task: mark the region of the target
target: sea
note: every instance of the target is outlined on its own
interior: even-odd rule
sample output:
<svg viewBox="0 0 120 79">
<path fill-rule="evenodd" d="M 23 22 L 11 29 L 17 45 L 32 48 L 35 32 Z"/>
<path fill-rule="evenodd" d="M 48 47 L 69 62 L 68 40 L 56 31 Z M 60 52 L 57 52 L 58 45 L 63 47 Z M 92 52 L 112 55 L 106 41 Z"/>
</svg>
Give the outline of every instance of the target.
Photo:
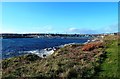
<svg viewBox="0 0 120 79">
<path fill-rule="evenodd" d="M 59 37 L 53 38 L 47 38 L 43 37 L 45 38 L 12 38 L 0 39 L 1 43 L 0 44 L 1 51 L 0 54 L 2 54 L 2 59 L 4 59 L 8 58 L 22 55 L 30 53 L 32 53 L 36 54 L 40 56 L 44 54 L 43 53 L 49 54 L 51 52 L 45 52 L 45 49 L 50 48 L 56 47 L 59 46 L 57 47 L 64 46 L 66 44 L 75 43 L 79 43 L 81 44 L 86 42 L 91 38 L 83 38 L 85 39 L 81 38 L 83 39 L 79 38 L 63 38 Z M 50 51 L 49 49 L 48 51 Z"/>
</svg>

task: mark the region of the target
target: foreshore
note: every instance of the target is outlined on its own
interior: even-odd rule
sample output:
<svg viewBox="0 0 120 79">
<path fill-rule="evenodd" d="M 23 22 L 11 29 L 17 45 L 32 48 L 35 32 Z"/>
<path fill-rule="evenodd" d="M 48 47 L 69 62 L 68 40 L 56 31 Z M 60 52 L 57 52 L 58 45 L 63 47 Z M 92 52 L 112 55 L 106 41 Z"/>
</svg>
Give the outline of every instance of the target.
<svg viewBox="0 0 120 79">
<path fill-rule="evenodd" d="M 43 58 L 53 54 L 55 51 L 61 48 L 64 48 L 65 46 L 74 45 L 78 44 L 79 46 L 79 44 L 82 45 L 83 45 L 94 42 L 103 42 L 103 39 L 102 41 L 103 38 L 99 38 L 95 37 L 97 38 L 86 40 L 88 41 L 82 44 L 78 43 L 71 43 L 58 46 L 50 48 L 43 49 L 43 51 L 41 52 L 44 52 L 37 55 Z"/>
</svg>

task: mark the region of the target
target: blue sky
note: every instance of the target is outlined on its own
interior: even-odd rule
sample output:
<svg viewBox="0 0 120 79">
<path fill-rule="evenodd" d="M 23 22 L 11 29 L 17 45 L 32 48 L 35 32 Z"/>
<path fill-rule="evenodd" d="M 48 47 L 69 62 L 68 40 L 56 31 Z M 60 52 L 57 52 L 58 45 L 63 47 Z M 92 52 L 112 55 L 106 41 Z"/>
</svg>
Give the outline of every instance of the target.
<svg viewBox="0 0 120 79">
<path fill-rule="evenodd" d="M 118 27 L 117 25 L 118 23 L 118 3 L 116 2 L 3 2 L 2 5 L 2 31 L 0 32 L 7 33 L 69 33 L 67 34 L 76 33 L 78 34 L 85 33 L 83 34 L 87 33 L 91 34 L 92 33 L 107 33 L 116 32 Z"/>
</svg>

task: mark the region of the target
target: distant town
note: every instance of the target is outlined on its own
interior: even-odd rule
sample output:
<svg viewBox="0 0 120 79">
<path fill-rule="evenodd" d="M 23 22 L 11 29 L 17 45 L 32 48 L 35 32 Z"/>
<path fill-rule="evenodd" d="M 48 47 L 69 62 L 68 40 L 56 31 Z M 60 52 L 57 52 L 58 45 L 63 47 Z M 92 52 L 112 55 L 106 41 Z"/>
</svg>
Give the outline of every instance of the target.
<svg viewBox="0 0 120 79">
<path fill-rule="evenodd" d="M 2 33 L 1 35 L 0 33 L 0 38 L 36 38 L 49 37 L 49 38 L 56 37 L 95 37 L 108 35 L 108 34 L 112 35 L 116 35 L 119 33 L 112 33 L 98 34 L 52 34 L 48 33 L 50 34 L 40 33 L 34 33 L 24 34 L 10 33 Z"/>
</svg>

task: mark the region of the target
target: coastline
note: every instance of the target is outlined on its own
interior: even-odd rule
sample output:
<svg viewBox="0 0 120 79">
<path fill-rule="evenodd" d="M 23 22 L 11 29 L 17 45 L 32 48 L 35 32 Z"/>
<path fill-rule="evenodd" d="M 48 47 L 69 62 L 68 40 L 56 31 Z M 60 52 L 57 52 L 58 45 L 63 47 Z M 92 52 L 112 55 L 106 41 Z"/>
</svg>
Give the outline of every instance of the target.
<svg viewBox="0 0 120 79">
<path fill-rule="evenodd" d="M 64 48 L 66 46 L 79 44 L 77 45 L 83 45 L 94 42 L 103 42 L 101 38 L 97 38 L 97 37 L 93 39 L 88 39 L 87 42 L 83 43 L 70 43 L 58 46 L 57 46 L 50 48 L 42 49 L 45 50 L 45 52 L 39 54 L 41 54 L 42 55 L 37 55 L 43 58 L 51 55 L 57 50 L 61 48 Z M 50 49 L 50 51 L 46 51 L 47 50 L 45 49 Z M 57 48 L 57 49 L 54 48 L 58 47 Z M 45 55 L 44 57 L 42 56 Z"/>
<path fill-rule="evenodd" d="M 42 58 L 45 58 L 51 55 L 56 51 L 59 49 L 63 48 L 67 46 L 79 44 L 77 45 L 83 45 L 94 42 L 100 41 L 96 36 L 96 38 L 88 39 L 87 42 L 83 43 L 70 43 L 58 46 L 56 46 L 52 47 L 39 50 L 34 50 L 28 51 L 24 51 L 24 53 L 28 54 L 34 54 Z M 26 54 L 22 54 L 24 55 Z M 20 56 L 22 56 L 21 54 Z"/>
<path fill-rule="evenodd" d="M 49 79 L 53 77 L 52 73 L 53 74 L 54 72 L 54 76 L 55 75 L 53 79 L 60 78 L 68 78 L 74 73 L 78 75 L 77 77 L 79 78 L 82 77 L 89 77 L 89 78 L 93 76 L 94 75 L 96 70 L 95 69 L 97 66 L 98 68 L 100 63 L 97 61 L 102 61 L 103 57 L 100 56 L 104 55 L 104 53 L 103 44 L 101 47 L 101 43 L 97 43 L 95 41 L 91 43 L 91 42 L 85 44 L 80 44 L 72 43 L 59 46 L 62 48 L 59 48 L 53 52 L 54 51 L 47 53 L 47 57 L 45 54 L 43 57 L 41 57 L 35 54 L 28 54 L 16 57 L 14 57 L 7 59 L 3 60 L 2 63 L 4 64 L 2 68 L 3 68 L 3 77 L 7 76 L 11 75 L 10 74 L 14 76 L 14 75 L 12 74 L 16 73 L 16 74 L 15 76 L 20 77 L 26 77 L 26 76 L 30 77 L 34 77 L 47 78 Z M 26 73 L 20 70 L 18 71 L 19 68 L 23 70 L 23 66 L 25 70 L 27 69 Z M 48 48 L 47 49 L 43 49 L 49 51 L 53 50 L 53 48 Z M 85 50 L 83 50 L 83 48 L 87 49 L 86 48 L 87 45 L 89 49 Z M 89 43 L 93 46 L 92 47 L 90 46 L 89 48 Z M 88 72 L 89 68 L 90 70 L 90 75 Z M 86 76 L 82 74 L 82 73 L 86 73 Z M 18 75 L 20 72 L 21 74 L 20 76 Z M 31 75 L 27 75 L 28 72 Z M 8 71 L 5 70 L 8 69 Z M 60 73 L 59 74 L 59 75 L 56 74 Z M 32 73 L 35 72 L 37 73 Z M 98 42 L 98 40 L 96 41 Z M 12 67 L 12 71 L 11 69 Z M 95 64 L 92 64 L 93 63 Z M 62 75 L 63 74 L 65 75 Z"/>
<path fill-rule="evenodd" d="M 26 39 L 18 38 L 20 39 L 16 38 L 18 39 L 3 39 L 3 45 L 4 43 L 3 48 L 3 50 L 2 48 L 4 54 L 3 55 L 3 59 L 4 59 L 16 56 L 20 56 L 28 53 L 32 53 L 34 54 L 34 53 L 38 55 L 39 56 L 43 57 L 43 52 L 45 55 L 46 53 L 48 57 L 50 51 L 50 54 L 57 49 L 61 48 L 67 45 L 75 43 L 77 44 L 77 42 L 79 43 L 83 43 L 87 41 L 87 37 L 84 41 L 84 38 L 83 40 L 75 39 L 76 40 L 72 39 L 58 39 L 60 38 L 54 39 L 50 39 L 52 38 L 48 39 L 45 38 L 43 39 L 36 38 L 34 39 L 29 38 L 29 39 L 24 38 Z M 8 43 L 8 45 L 5 44 Z M 15 56 L 14 54 L 15 52 Z"/>
</svg>

